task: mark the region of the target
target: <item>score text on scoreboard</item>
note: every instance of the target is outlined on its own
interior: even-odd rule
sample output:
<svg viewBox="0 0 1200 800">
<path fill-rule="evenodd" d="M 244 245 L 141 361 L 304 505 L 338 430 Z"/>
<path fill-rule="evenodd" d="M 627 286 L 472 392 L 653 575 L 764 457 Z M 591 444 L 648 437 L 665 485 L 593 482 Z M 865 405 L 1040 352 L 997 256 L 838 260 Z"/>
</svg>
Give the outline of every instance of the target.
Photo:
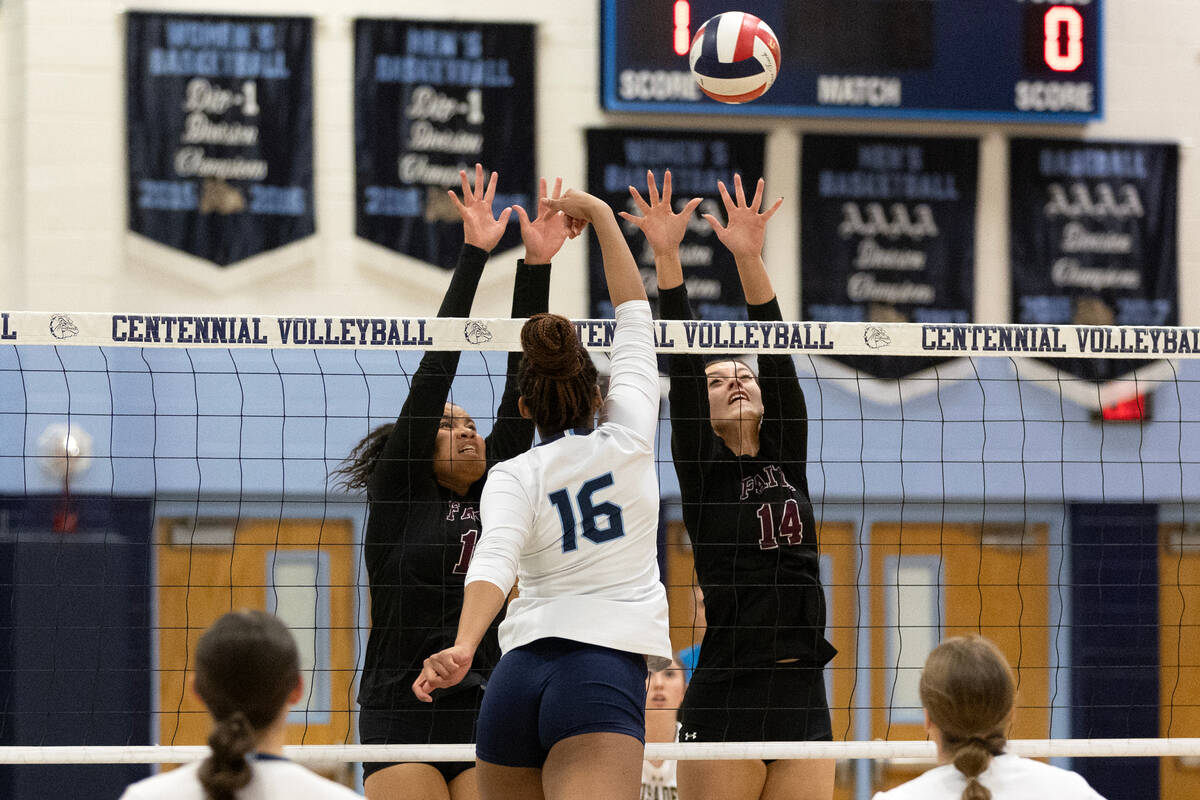
<svg viewBox="0 0 1200 800">
<path fill-rule="evenodd" d="M 698 90 L 688 68 L 687 55 L 692 37 L 706 19 L 729 8 L 729 0 L 602 0 L 601 94 L 603 107 L 609 111 L 784 116 L 919 118 L 1069 123 L 1081 123 L 1102 117 L 1102 34 L 1103 0 L 804 0 L 746 0 L 735 5 L 769 23 L 781 42 L 782 66 L 774 86 L 762 97 L 748 104 L 730 105 L 710 100 Z"/>
</svg>

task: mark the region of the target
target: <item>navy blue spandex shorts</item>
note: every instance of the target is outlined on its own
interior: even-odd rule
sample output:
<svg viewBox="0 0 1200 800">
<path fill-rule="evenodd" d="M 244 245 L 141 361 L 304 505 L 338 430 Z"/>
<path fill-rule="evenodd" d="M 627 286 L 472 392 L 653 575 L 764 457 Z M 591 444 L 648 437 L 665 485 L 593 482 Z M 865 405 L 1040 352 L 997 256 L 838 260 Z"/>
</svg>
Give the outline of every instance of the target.
<svg viewBox="0 0 1200 800">
<path fill-rule="evenodd" d="M 525 768 L 541 768 L 555 742 L 581 734 L 604 732 L 627 734 L 645 743 L 645 706 L 647 667 L 644 656 L 604 647 L 557 638 L 546 638 L 515 649 L 503 656 L 488 682 L 480 713 L 476 751 L 479 760 L 498 765 Z"/>
</svg>

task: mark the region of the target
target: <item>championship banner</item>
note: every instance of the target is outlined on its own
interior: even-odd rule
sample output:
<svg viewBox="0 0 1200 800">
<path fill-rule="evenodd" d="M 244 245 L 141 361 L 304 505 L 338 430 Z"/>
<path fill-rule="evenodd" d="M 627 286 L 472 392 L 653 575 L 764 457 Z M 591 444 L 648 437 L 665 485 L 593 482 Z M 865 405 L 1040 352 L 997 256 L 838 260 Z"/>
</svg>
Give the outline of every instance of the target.
<svg viewBox="0 0 1200 800">
<path fill-rule="evenodd" d="M 669 168 L 672 174 L 672 206 L 679 212 L 692 197 L 704 198 L 691 220 L 679 251 L 693 312 L 702 320 L 747 320 L 747 309 L 732 254 L 721 244 L 702 214 L 709 213 L 723 221 L 726 215 L 716 184 L 723 180 L 732 195 L 734 173 L 740 173 L 750 197 L 764 169 L 765 135 L 758 133 L 725 133 L 681 130 L 593 129 L 587 131 L 588 164 L 587 181 L 588 191 L 617 209 L 640 215 L 628 191 L 631 185 L 647 198 L 647 170 L 652 170 L 661 191 L 664 171 Z M 603 262 L 598 242 L 590 236 L 589 262 L 590 292 L 589 310 L 593 317 L 610 318 L 614 315 L 604 279 Z M 652 303 L 658 295 L 653 252 L 638 228 L 630 222 L 619 220 L 634 255 Z M 770 193 L 764 203 L 770 204 L 777 195 Z"/>
<path fill-rule="evenodd" d="M 462 222 L 446 190 L 461 191 L 460 170 L 466 170 L 473 181 L 475 162 L 500 174 L 493 207 L 496 212 L 513 203 L 523 206 L 532 218 L 536 214 L 537 176 L 535 169 L 535 28 L 526 24 L 361 19 L 355 20 L 355 69 L 356 235 L 383 247 L 448 269 L 452 267 L 462 242 Z M 515 213 L 497 249 L 502 250 L 520 245 L 519 224 Z"/>
<path fill-rule="evenodd" d="M 131 11 L 126 14 L 126 78 L 129 175 L 129 227 L 132 232 L 224 267 L 314 234 L 313 175 L 312 21 L 306 18 L 152 13 Z"/>
<path fill-rule="evenodd" d="M 964 323 L 972 321 L 978 144 L 975 139 L 808 135 L 803 137 L 801 167 L 801 270 L 802 318 L 814 321 Z M 855 368 L 879 378 L 896 379 L 939 363 L 929 359 L 859 359 L 848 362 Z"/>
<path fill-rule="evenodd" d="M 1010 142 L 1010 243 L 1012 286 L 1012 319 L 1018 323 L 1100 325 L 1174 325 L 1178 320 L 1177 204 L 1179 152 L 1177 145 L 1121 142 L 1086 142 L 1046 139 L 1015 139 Z M 1108 381 L 1132 372 L 1140 363 L 1099 360 L 1056 362 L 1055 367 L 1087 380 Z"/>
</svg>

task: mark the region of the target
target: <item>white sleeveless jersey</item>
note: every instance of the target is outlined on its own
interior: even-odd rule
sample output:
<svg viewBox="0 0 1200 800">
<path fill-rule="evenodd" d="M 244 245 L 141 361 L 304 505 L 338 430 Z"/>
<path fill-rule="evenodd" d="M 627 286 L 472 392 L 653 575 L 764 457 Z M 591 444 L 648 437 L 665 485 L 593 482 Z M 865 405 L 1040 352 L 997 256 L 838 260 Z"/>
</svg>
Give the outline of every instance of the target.
<svg viewBox="0 0 1200 800">
<path fill-rule="evenodd" d="M 252 758 L 252 778 L 249 784 L 236 793 L 237 800 L 356 800 L 362 800 L 361 796 L 347 788 L 326 779 L 295 763 L 279 758 Z M 177 769 L 142 780 L 129 786 L 120 800 L 205 800 L 207 796 L 200 783 L 198 773 L 200 762 L 193 762 Z"/>
<path fill-rule="evenodd" d="M 980 776 L 979 781 L 992 792 L 992 800 L 1044 800 L 1049 797 L 1058 800 L 1105 800 L 1080 775 L 1048 764 L 1010 754 L 993 757 L 988 767 Z M 959 800 L 968 781 L 951 763 L 937 767 L 906 783 L 889 791 L 876 793 L 873 800 Z"/>
<path fill-rule="evenodd" d="M 628 301 L 617 308 L 609 388 L 604 407 L 604 422 L 592 432 L 566 432 L 490 469 L 481 500 L 482 533 L 467 573 L 466 584 L 486 579 L 507 594 L 518 580 L 519 597 L 512 602 L 498 632 L 503 652 L 543 638 L 557 637 L 645 655 L 653 670 L 667 667 L 671 658 L 666 595 L 659 577 L 656 546 L 659 517 L 659 493 L 653 447 L 659 409 L 659 385 L 650 309 L 647 301 Z"/>
</svg>

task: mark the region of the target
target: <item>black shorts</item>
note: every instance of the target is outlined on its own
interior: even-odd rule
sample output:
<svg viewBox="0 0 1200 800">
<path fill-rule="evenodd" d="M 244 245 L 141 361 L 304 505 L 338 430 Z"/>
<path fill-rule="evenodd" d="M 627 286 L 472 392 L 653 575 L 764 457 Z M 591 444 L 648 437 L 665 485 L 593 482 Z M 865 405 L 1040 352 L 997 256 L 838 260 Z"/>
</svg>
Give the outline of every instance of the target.
<svg viewBox="0 0 1200 800">
<path fill-rule="evenodd" d="M 679 742 L 832 741 L 832 727 L 822 668 L 782 664 L 756 669 L 741 669 L 727 672 L 728 678 L 706 681 L 702 671 L 697 671 L 687 689 L 681 709 Z"/>
<path fill-rule="evenodd" d="M 476 722 L 483 692 L 481 686 L 470 689 L 437 698 L 432 704 L 423 704 L 419 707 L 385 708 L 360 707 L 358 723 L 360 744 L 456 744 L 475 742 Z M 473 767 L 474 762 L 433 762 L 433 766 L 442 774 L 447 784 L 461 773 Z M 401 762 L 363 762 L 363 780 L 373 773 Z"/>
</svg>

